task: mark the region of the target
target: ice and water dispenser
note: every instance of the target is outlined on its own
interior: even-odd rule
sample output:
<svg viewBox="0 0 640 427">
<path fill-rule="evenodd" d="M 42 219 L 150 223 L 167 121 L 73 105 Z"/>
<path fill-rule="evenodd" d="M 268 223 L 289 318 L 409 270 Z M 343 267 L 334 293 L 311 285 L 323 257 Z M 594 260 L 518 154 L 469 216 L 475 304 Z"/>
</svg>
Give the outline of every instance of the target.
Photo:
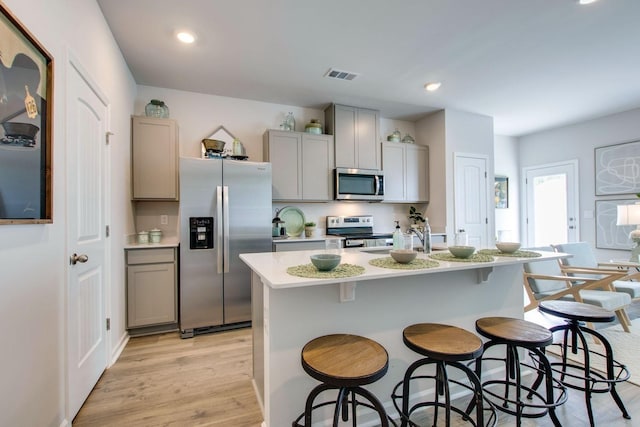
<svg viewBox="0 0 640 427">
<path fill-rule="evenodd" d="M 213 233 L 214 221 L 214 217 L 189 217 L 190 231 L 190 249 L 209 249 L 214 247 Z"/>
</svg>

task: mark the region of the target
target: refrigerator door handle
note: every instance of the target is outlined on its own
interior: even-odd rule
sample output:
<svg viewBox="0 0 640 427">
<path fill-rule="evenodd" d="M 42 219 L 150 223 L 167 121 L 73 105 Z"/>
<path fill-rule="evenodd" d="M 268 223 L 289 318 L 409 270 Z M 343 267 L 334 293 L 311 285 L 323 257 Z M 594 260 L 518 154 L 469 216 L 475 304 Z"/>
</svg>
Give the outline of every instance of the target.
<svg viewBox="0 0 640 427">
<path fill-rule="evenodd" d="M 223 257 L 224 263 L 224 272 L 227 273 L 229 272 L 229 259 L 230 255 L 229 250 L 229 223 L 230 219 L 229 212 L 229 186 L 223 186 L 223 205 L 224 213 L 223 211 L 224 234 L 223 238 L 224 244 L 224 253 Z"/>
<path fill-rule="evenodd" d="M 223 261 L 223 229 L 220 227 L 224 224 L 223 213 L 223 186 L 216 186 L 216 203 L 217 225 L 216 241 L 217 251 L 217 273 L 222 275 Z"/>
</svg>

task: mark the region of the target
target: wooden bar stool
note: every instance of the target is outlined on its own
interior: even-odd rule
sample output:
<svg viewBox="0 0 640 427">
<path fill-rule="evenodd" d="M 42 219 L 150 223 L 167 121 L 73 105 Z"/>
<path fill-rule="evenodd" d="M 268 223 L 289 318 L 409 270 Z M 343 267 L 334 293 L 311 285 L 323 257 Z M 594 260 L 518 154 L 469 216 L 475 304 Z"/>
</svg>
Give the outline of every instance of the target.
<svg viewBox="0 0 640 427">
<path fill-rule="evenodd" d="M 558 381 L 554 380 L 551 366 L 542 349 L 552 343 L 553 336 L 550 330 L 534 323 L 520 319 L 501 317 L 487 317 L 476 320 L 476 332 L 489 339 L 484 345 L 483 356 L 476 360 L 476 374 L 481 377 L 483 361 L 497 361 L 504 363 L 505 373 L 504 379 L 487 380 L 482 382 L 482 386 L 485 398 L 494 404 L 496 408 L 503 412 L 516 416 L 516 425 L 520 426 L 523 418 L 539 418 L 548 414 L 555 426 L 560 427 L 561 424 L 555 413 L 555 408 L 567 401 L 566 387 Z M 537 387 L 523 385 L 521 375 L 521 367 L 526 367 L 539 373 L 538 386 L 545 380 L 545 394 L 536 391 Z M 503 344 L 506 348 L 505 357 L 490 357 L 486 352 L 492 347 Z M 518 348 L 526 349 L 534 362 L 530 363 L 520 357 Z M 554 397 L 555 391 L 559 392 L 558 397 Z M 523 394 L 527 395 L 527 400 L 523 400 Z"/>
<path fill-rule="evenodd" d="M 411 414 L 420 408 L 433 407 L 433 426 L 438 425 L 438 408 L 445 408 L 445 425 L 450 426 L 452 411 L 461 415 L 463 419 L 475 426 L 484 426 L 484 411 L 482 387 L 478 378 L 474 371 L 461 362 L 475 360 L 482 354 L 483 346 L 479 337 L 472 333 L 454 326 L 434 323 L 421 323 L 406 327 L 403 331 L 403 341 L 408 348 L 425 357 L 412 363 L 406 370 L 403 381 L 397 384 L 392 394 L 392 398 L 395 406 L 402 418 L 401 427 L 418 425 L 411 420 Z M 411 392 L 410 387 L 412 380 L 435 380 L 435 398 L 431 401 L 421 401 L 410 407 Z M 472 402 L 468 407 L 468 412 L 451 405 L 450 383 L 466 388 L 473 393 Z M 449 378 L 447 367 L 454 367 L 462 371 L 468 377 L 468 383 Z M 421 374 L 415 375 L 419 367 L 435 364 L 435 373 L 430 375 Z M 494 426 L 497 419 L 495 409 L 491 408 L 492 414 L 490 420 Z M 476 409 L 476 418 L 475 422 L 468 416 L 475 405 Z M 440 402 L 440 396 L 444 396 L 444 402 Z M 402 394 L 397 393 L 402 386 Z M 402 402 L 400 407 L 398 401 Z"/>
<path fill-rule="evenodd" d="M 370 392 L 362 387 L 376 381 L 384 376 L 388 368 L 388 355 L 386 350 L 378 343 L 370 339 L 356 335 L 344 334 L 334 334 L 320 337 L 312 340 L 305 345 L 301 354 L 302 367 L 309 375 L 322 383 L 314 388 L 307 397 L 305 411 L 292 423 L 293 427 L 312 427 L 312 413 L 315 409 L 329 405 L 335 404 L 333 426 L 337 426 L 341 413 L 343 422 L 349 420 L 349 405 L 351 405 L 353 420 L 353 427 L 357 425 L 356 413 L 358 406 L 365 406 L 377 412 L 380 418 L 382 427 L 389 427 L 389 419 L 381 402 Z M 320 393 L 334 389 L 338 390 L 337 399 L 314 405 L 314 401 Z M 369 402 L 357 400 L 356 394 Z M 304 417 L 304 424 L 299 423 Z"/>
<path fill-rule="evenodd" d="M 571 301 L 556 301 L 544 301 L 540 303 L 538 309 L 543 312 L 565 319 L 567 323 L 550 328 L 551 332 L 564 331 L 564 338 L 560 344 L 562 361 L 550 363 L 555 373 L 560 373 L 560 380 L 565 386 L 585 393 L 585 399 L 590 425 L 594 426 L 591 398 L 593 393 L 610 393 L 622 413 L 623 417 L 627 419 L 631 418 L 615 388 L 616 383 L 629 380 L 630 374 L 626 367 L 614 359 L 612 348 L 606 337 L 594 330 L 587 327 L 584 322 L 601 323 L 613 322 L 616 318 L 615 313 L 594 305 Z M 604 354 L 589 349 L 585 334 L 590 335 L 599 341 L 604 348 Z M 603 361 L 606 368 L 606 376 L 591 369 L 593 356 Z M 568 350 L 577 355 L 581 350 L 581 363 L 571 363 L 568 359 Z M 539 376 L 532 389 L 538 386 L 542 380 Z"/>
</svg>

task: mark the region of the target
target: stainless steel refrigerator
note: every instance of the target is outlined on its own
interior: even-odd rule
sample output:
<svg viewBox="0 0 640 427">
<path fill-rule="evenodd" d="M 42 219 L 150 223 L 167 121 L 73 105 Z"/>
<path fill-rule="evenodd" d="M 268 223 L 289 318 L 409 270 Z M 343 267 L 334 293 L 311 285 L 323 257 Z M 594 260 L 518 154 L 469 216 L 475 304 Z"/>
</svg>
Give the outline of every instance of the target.
<svg viewBox="0 0 640 427">
<path fill-rule="evenodd" d="M 197 333 L 248 325 L 251 319 L 251 301 L 250 270 L 239 258 L 240 253 L 271 252 L 271 164 L 221 159 L 180 158 L 180 322 L 181 336 L 186 339 Z"/>
</svg>

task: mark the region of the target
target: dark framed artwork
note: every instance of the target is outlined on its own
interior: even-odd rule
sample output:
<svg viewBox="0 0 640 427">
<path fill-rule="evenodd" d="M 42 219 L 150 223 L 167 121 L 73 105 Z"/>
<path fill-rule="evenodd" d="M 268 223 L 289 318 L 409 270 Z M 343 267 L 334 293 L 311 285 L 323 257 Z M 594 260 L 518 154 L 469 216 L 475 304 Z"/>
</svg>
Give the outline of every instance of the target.
<svg viewBox="0 0 640 427">
<path fill-rule="evenodd" d="M 595 196 L 612 195 L 635 194 L 640 193 L 640 140 L 594 148 L 595 170 Z"/>
<path fill-rule="evenodd" d="M 19 224 L 52 223 L 52 131 L 53 59 L 34 37 L 4 5 L 0 4 L 0 224 Z"/>
<path fill-rule="evenodd" d="M 504 176 L 496 176 L 495 179 L 494 189 L 495 193 L 495 207 L 505 209 L 509 207 L 508 177 Z"/>
</svg>

